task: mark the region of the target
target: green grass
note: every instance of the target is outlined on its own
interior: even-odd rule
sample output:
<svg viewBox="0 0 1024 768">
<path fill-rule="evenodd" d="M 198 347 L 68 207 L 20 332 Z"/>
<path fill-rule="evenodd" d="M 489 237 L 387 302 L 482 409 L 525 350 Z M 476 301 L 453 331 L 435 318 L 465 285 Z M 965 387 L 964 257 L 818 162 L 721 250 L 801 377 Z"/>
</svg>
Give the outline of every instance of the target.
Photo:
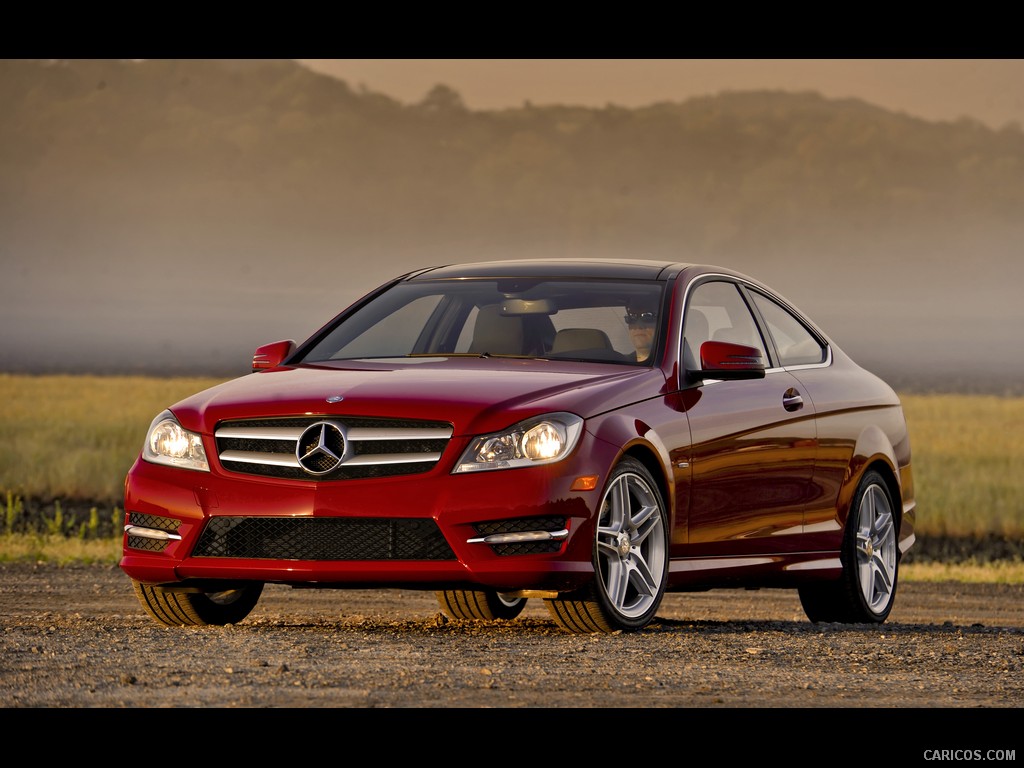
<svg viewBox="0 0 1024 768">
<path fill-rule="evenodd" d="M 6 511 L 0 529 L 0 560 L 44 558 L 64 538 L 68 544 L 53 559 L 117 558 L 124 478 L 137 456 L 149 424 L 160 411 L 184 397 L 224 381 L 218 378 L 170 378 L 0 374 L 0 493 L 6 494 Z M 979 536 L 991 534 L 1024 538 L 1024 398 L 966 395 L 907 395 L 902 396 L 911 436 L 919 536 Z M 51 512 L 28 531 L 18 525 L 23 499 L 51 500 Z M 98 505 L 71 525 L 62 514 L 60 501 L 86 500 Z M 907 565 L 907 576 L 925 572 L 925 565 Z M 95 533 L 102 529 L 115 534 L 98 540 Z"/>
</svg>

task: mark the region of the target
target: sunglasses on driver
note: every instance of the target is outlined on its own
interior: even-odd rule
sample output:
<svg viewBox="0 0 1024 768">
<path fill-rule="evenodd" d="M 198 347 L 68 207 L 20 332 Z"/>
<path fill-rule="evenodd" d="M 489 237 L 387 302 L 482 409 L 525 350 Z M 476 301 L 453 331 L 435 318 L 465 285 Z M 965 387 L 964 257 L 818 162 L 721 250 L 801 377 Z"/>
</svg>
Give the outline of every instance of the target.
<svg viewBox="0 0 1024 768">
<path fill-rule="evenodd" d="M 624 318 L 627 325 L 634 325 L 654 326 L 657 316 L 657 312 L 639 312 L 627 311 Z"/>
</svg>

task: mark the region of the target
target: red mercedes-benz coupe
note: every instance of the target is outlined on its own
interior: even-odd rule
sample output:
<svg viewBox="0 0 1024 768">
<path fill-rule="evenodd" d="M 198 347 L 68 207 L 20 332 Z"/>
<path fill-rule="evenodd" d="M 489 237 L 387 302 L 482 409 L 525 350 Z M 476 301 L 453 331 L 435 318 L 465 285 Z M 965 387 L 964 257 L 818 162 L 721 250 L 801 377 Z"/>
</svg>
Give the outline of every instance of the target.
<svg viewBox="0 0 1024 768">
<path fill-rule="evenodd" d="M 713 266 L 634 260 L 520 260 L 444 266 L 408 273 L 368 293 L 301 344 L 283 340 L 257 349 L 250 374 L 199 393 L 157 415 L 126 481 L 123 568 L 148 614 L 167 626 L 242 622 L 255 607 L 266 583 L 307 587 L 432 589 L 446 612 L 457 619 L 515 619 L 528 599 L 544 599 L 557 625 L 572 633 L 641 629 L 654 619 L 665 592 L 763 586 L 796 588 L 810 621 L 883 622 L 894 604 L 901 555 L 914 543 L 915 506 L 907 425 L 893 389 L 852 361 L 816 325 L 769 287 L 737 272 Z"/>
</svg>

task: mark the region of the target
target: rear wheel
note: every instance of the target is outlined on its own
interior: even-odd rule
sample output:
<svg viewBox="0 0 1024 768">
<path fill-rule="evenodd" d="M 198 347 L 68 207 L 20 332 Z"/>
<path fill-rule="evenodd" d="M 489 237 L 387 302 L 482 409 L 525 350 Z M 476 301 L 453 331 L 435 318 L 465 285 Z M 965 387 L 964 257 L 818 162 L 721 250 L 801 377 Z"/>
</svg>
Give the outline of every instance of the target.
<svg viewBox="0 0 1024 768">
<path fill-rule="evenodd" d="M 437 592 L 436 596 L 441 607 L 448 615 L 455 619 L 478 620 L 512 620 L 519 616 L 524 609 L 527 602 L 526 598 L 511 598 L 493 590 L 447 590 Z"/>
<path fill-rule="evenodd" d="M 668 524 L 666 508 L 653 477 L 641 463 L 631 458 L 625 458 L 612 471 L 599 510 L 594 546 L 595 581 L 581 591 L 546 600 L 549 611 L 561 628 L 574 633 L 610 632 L 641 629 L 654 618 L 665 591 L 668 568 Z"/>
<path fill-rule="evenodd" d="M 848 520 L 841 555 L 843 573 L 839 580 L 827 583 L 806 585 L 799 588 L 801 603 L 808 618 L 814 622 L 881 623 L 888 617 L 894 602 L 898 578 L 899 553 L 893 500 L 882 475 L 870 470 L 862 480 L 855 495 Z"/>
<path fill-rule="evenodd" d="M 241 587 L 218 591 L 203 592 L 181 591 L 146 584 L 133 580 L 134 590 L 140 602 L 149 615 L 158 622 L 167 626 L 195 626 L 235 624 L 247 617 L 260 598 L 264 585 L 260 582 L 249 583 Z"/>
</svg>

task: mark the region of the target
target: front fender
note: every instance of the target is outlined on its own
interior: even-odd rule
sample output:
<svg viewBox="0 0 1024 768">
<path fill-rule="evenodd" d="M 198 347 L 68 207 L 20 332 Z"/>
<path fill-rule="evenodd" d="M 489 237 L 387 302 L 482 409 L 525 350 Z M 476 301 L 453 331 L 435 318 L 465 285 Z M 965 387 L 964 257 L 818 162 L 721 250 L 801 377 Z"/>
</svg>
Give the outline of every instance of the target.
<svg viewBox="0 0 1024 768">
<path fill-rule="evenodd" d="M 596 439 L 618 448 L 617 462 L 624 454 L 632 455 L 645 464 L 655 478 L 666 504 L 670 519 L 670 525 L 675 526 L 677 509 L 676 478 L 668 445 L 688 445 L 690 440 L 688 422 L 684 412 L 667 414 L 652 402 L 650 408 L 632 408 L 628 414 L 621 411 L 612 412 L 592 420 L 588 426 Z"/>
</svg>

